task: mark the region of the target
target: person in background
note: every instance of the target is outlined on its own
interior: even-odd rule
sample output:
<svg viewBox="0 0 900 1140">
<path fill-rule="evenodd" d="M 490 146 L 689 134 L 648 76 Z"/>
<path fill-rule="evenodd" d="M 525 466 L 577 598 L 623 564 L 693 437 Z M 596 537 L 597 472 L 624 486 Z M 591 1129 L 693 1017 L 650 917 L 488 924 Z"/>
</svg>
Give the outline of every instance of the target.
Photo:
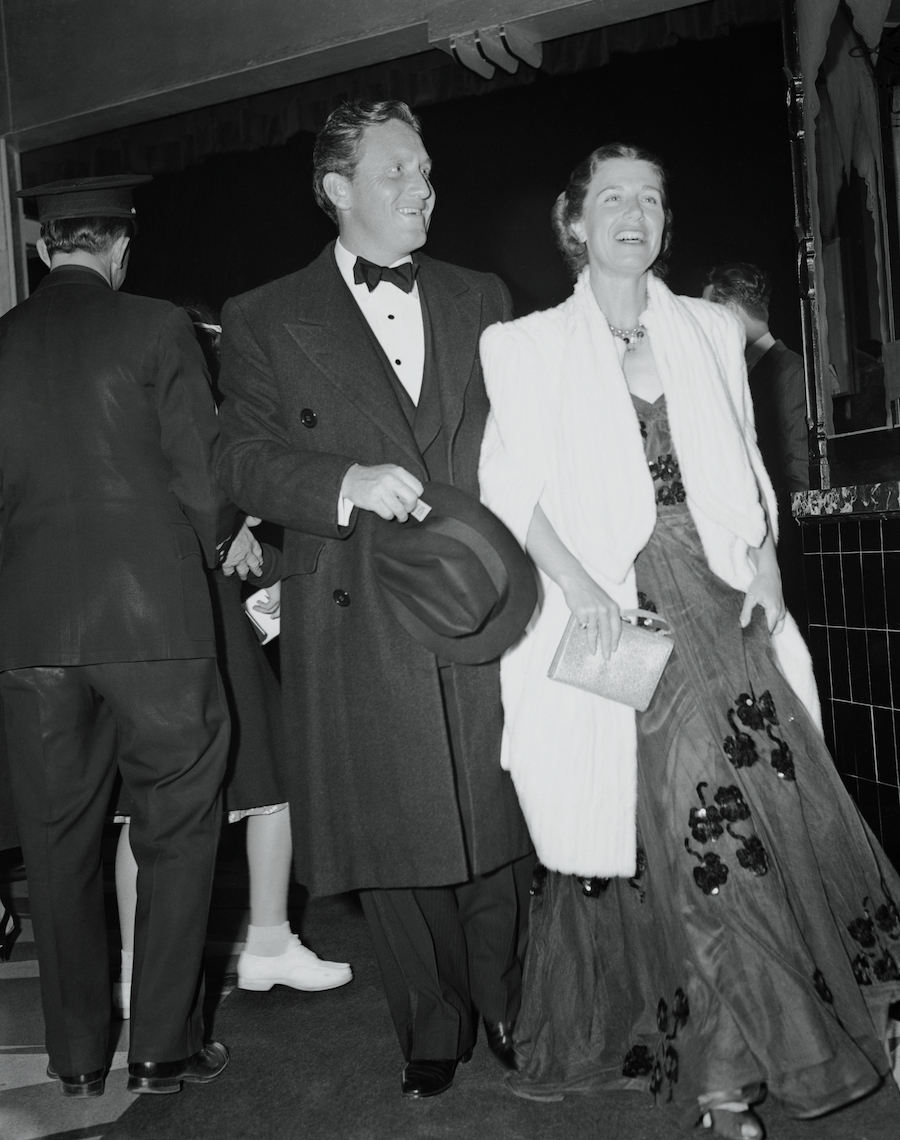
<svg viewBox="0 0 900 1140">
<path fill-rule="evenodd" d="M 724 307 L 669 292 L 658 271 L 672 225 L 664 174 L 657 159 L 638 148 L 610 143 L 576 166 L 553 211 L 554 234 L 576 281 L 573 295 L 559 307 L 487 329 L 480 344 L 491 410 L 479 474 L 485 501 L 519 537 L 541 571 L 543 602 L 539 617 L 501 662 L 506 756 L 546 877 L 533 902 L 517 1043 L 524 1062 L 510 1078 L 519 1094 L 537 1099 L 593 1089 L 644 1089 L 683 1119 L 731 1140 L 761 1140 L 764 1129 L 752 1107 L 767 1089 L 791 1117 L 821 1115 L 874 1089 L 890 1071 L 883 1039 L 889 1007 L 900 994 L 896 949 L 900 933 L 900 880 L 848 796 L 825 748 L 809 655 L 794 621 L 785 614 L 775 553 L 775 499 L 755 439 L 740 324 Z M 585 657 L 598 652 L 615 666 L 623 612 L 639 606 L 669 622 L 675 647 L 646 712 L 549 679 L 548 668 L 569 621 L 580 627 Z"/>
<path fill-rule="evenodd" d="M 753 264 L 742 262 L 720 264 L 709 271 L 702 295 L 704 299 L 723 305 L 739 319 L 746 333 L 745 355 L 753 404 L 758 446 L 777 497 L 779 529 L 778 557 L 787 607 L 805 634 L 808 622 L 800 530 L 792 515 L 790 494 L 809 489 L 809 456 L 806 414 L 806 383 L 802 357 L 773 336 L 768 326 L 771 285 L 768 274 Z"/>
<path fill-rule="evenodd" d="M 474 1045 L 479 1010 L 490 1049 L 507 1068 L 516 1064 L 512 1033 L 520 996 L 522 936 L 531 874 L 531 843 L 508 775 L 499 764 L 501 714 L 497 658 L 470 665 L 442 658 L 412 638 L 396 619 L 375 577 L 374 547 L 382 527 L 399 527 L 415 509 L 427 479 L 478 497 L 477 462 L 488 408 L 477 351 L 478 335 L 488 323 L 510 316 L 509 294 L 498 279 L 421 256 L 434 204 L 431 164 L 418 121 L 404 103 L 357 101 L 337 107 L 317 137 L 314 161 L 314 193 L 340 233 L 309 268 L 229 301 L 223 310 L 220 478 L 239 507 L 283 526 L 281 664 L 288 742 L 294 756 L 286 768 L 297 878 L 315 895 L 359 889 L 405 1061 L 402 1094 L 416 1099 L 444 1093 Z"/>
<path fill-rule="evenodd" d="M 348 963 L 323 961 L 291 931 L 287 910 L 292 856 L 290 813 L 281 788 L 285 747 L 279 682 L 243 608 L 244 581 L 267 589 L 268 599 L 254 603 L 260 610 L 277 616 L 280 611 L 280 582 L 271 580 L 270 567 L 275 564 L 275 550 L 264 542 L 260 547 L 248 529 L 261 521 L 252 517 L 244 520 L 243 539 L 251 549 L 249 566 L 239 563 L 243 543 L 235 543 L 220 568 L 209 573 L 219 663 L 232 722 L 231 744 L 223 791 L 226 816 L 231 824 L 245 819 L 250 895 L 250 917 L 245 946 L 237 961 L 238 988 L 265 991 L 278 984 L 312 992 L 346 985 L 354 977 Z M 120 975 L 113 989 L 113 1003 L 120 1016 L 129 1017 L 134 935 L 134 913 L 137 900 L 137 867 L 129 841 L 129 804 L 127 795 L 120 797 L 115 818 L 123 823 L 116 854 L 116 887 L 122 947 Z M 186 305 L 216 388 L 220 327 L 206 307 Z"/>
<path fill-rule="evenodd" d="M 12 786 L 28 881 L 51 1074 L 67 1096 L 98 1096 L 104 1092 L 111 1007 L 101 860 L 101 833 L 114 779 L 119 770 L 133 800 L 132 843 L 139 871 L 127 1089 L 136 1093 L 175 1093 L 187 1082 L 211 1082 L 227 1066 L 228 1050 L 219 1042 L 204 1043 L 200 970 L 217 844 L 230 731 L 227 704 L 216 664 L 213 620 L 204 565 L 215 566 L 230 548 L 235 511 L 218 487 L 212 468 L 218 425 L 203 356 L 186 313 L 170 303 L 121 293 L 135 229 L 132 189 L 150 176 L 124 176 L 56 182 L 19 193 L 36 198 L 41 225 L 38 253 L 50 269 L 32 296 L 0 318 L 0 681 Z"/>
</svg>

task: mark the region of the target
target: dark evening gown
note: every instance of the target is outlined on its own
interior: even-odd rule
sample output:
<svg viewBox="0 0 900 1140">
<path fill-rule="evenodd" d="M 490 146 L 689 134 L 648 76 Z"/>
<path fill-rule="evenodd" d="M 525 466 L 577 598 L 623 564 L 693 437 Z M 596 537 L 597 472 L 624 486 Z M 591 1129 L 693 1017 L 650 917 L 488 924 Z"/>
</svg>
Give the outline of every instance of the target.
<svg viewBox="0 0 900 1140">
<path fill-rule="evenodd" d="M 817 729 L 778 670 L 761 607 L 745 631 L 738 624 L 744 596 L 710 572 L 687 506 L 662 398 L 652 405 L 634 398 L 657 493 L 658 524 L 635 566 L 642 605 L 667 617 L 676 645 L 652 704 L 638 719 L 638 869 L 634 879 L 590 880 L 549 872 L 536 878 L 522 1008 L 515 1033 L 525 1068 L 510 1078 L 514 1092 L 539 1099 L 609 1088 L 645 1090 L 693 1123 L 699 1115 L 698 1096 L 721 1091 L 724 1100 L 758 1100 L 764 1085 L 793 1117 L 815 1116 L 872 1091 L 891 1070 L 884 1042 L 890 1004 L 900 997 L 900 880 L 847 794 Z"/>
<path fill-rule="evenodd" d="M 235 574 L 227 577 L 218 571 L 208 573 L 216 634 L 217 658 L 231 717 L 231 737 L 227 769 L 223 787 L 226 818 L 233 823 L 247 814 L 268 814 L 286 801 L 281 776 L 285 754 L 279 682 L 243 608 L 241 596 L 278 580 L 273 568 L 278 566 L 280 551 L 263 542 L 264 572 L 258 579 L 252 575 L 246 584 Z M 115 819 L 120 823 L 131 814 L 131 797 L 119 779 L 113 798 Z"/>
</svg>

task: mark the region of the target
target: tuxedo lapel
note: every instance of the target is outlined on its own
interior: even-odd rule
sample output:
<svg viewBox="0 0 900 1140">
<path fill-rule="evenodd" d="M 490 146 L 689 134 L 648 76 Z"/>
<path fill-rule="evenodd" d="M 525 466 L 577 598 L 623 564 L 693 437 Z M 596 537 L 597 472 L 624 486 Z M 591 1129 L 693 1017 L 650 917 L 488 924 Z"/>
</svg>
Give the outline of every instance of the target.
<svg viewBox="0 0 900 1140">
<path fill-rule="evenodd" d="M 426 258 L 419 258 L 418 282 L 429 313 L 432 342 L 432 353 L 439 390 L 443 425 L 448 441 L 452 440 L 463 414 L 465 392 L 476 361 L 481 329 L 482 299 L 480 294 L 470 289 L 461 277 Z"/>
<path fill-rule="evenodd" d="M 312 266 L 297 297 L 296 311 L 284 322 L 284 326 L 297 345 L 324 377 L 361 411 L 376 429 L 384 433 L 421 465 L 421 456 L 407 418 L 398 401 L 380 355 L 374 346 L 363 316 L 335 265 L 331 245 Z"/>
</svg>

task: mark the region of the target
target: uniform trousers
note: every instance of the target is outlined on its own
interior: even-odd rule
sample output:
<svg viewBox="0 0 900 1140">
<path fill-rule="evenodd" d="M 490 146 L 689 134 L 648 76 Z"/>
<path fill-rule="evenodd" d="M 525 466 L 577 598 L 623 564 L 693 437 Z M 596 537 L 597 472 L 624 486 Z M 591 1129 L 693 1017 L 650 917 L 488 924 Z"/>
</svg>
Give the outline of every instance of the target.
<svg viewBox="0 0 900 1140">
<path fill-rule="evenodd" d="M 456 1059 L 473 1047 L 476 1036 L 476 1011 L 489 1021 L 513 1023 L 519 1010 L 534 855 L 529 855 L 455 885 L 361 890 L 360 900 L 368 922 L 388 1002 L 404 1056 L 407 1060 Z M 439 670 L 451 755 L 458 755 L 461 747 L 460 714 L 452 687 L 443 666 Z"/>
<path fill-rule="evenodd" d="M 180 1060 L 203 1047 L 201 963 L 221 818 L 220 789 L 225 770 L 230 728 L 223 688 L 214 658 L 13 669 L 0 673 L 11 777 L 27 874 L 50 1064 L 58 1074 L 71 1075 L 93 1072 L 106 1066 L 110 1017 L 110 984 L 101 860 L 102 833 L 117 766 L 133 800 L 131 844 L 139 868 L 129 1058 L 133 1062 Z"/>
</svg>

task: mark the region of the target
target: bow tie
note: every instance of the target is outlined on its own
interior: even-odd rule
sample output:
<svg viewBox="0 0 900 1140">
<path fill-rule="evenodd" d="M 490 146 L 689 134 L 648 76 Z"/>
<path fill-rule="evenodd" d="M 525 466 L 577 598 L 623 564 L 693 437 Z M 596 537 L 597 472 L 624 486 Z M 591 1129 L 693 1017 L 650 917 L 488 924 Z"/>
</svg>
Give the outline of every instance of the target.
<svg viewBox="0 0 900 1140">
<path fill-rule="evenodd" d="M 418 267 L 411 262 L 406 262 L 394 267 L 386 267 L 375 264 L 361 257 L 357 257 L 354 267 L 354 281 L 358 284 L 365 282 L 370 292 L 376 288 L 381 280 L 392 284 L 406 293 L 411 293 L 415 279 Z"/>
</svg>

